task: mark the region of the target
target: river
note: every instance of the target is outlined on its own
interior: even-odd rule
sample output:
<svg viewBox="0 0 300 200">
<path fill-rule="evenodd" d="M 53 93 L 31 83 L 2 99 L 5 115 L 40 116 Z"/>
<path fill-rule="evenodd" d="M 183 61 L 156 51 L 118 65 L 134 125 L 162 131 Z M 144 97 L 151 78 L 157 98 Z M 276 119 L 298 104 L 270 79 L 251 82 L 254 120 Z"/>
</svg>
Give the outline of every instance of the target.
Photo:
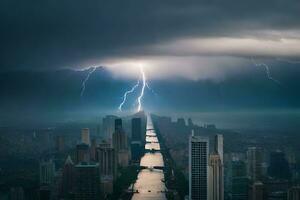
<svg viewBox="0 0 300 200">
<path fill-rule="evenodd" d="M 148 117 L 147 122 L 146 140 L 145 149 L 145 153 L 140 162 L 140 166 L 144 168 L 139 173 L 136 181 L 134 185 L 134 191 L 136 191 L 133 196 L 132 200 L 149 200 L 153 199 L 158 200 L 166 200 L 165 191 L 167 190 L 164 181 L 164 174 L 162 169 L 155 169 L 156 166 L 160 168 L 164 167 L 163 157 L 160 151 L 160 145 L 152 123 L 151 117 Z"/>
</svg>

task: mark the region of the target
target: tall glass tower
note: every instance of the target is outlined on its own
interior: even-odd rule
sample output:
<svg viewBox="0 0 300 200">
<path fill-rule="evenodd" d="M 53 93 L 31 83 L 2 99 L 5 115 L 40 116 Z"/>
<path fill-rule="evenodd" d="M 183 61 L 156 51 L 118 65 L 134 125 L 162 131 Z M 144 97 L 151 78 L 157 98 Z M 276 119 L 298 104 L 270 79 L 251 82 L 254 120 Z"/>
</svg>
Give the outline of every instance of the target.
<svg viewBox="0 0 300 200">
<path fill-rule="evenodd" d="M 207 200 L 208 198 L 208 159 L 209 139 L 206 137 L 197 136 L 191 135 L 189 141 L 189 199 L 192 200 Z"/>
</svg>

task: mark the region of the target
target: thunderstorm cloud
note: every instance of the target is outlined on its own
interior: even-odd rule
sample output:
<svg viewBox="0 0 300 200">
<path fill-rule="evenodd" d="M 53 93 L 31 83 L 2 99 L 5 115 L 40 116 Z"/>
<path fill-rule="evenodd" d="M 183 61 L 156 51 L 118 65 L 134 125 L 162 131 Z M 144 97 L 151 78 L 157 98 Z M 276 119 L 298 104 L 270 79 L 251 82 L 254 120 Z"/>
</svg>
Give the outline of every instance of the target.
<svg viewBox="0 0 300 200">
<path fill-rule="evenodd" d="M 250 64 L 248 60 L 252 57 L 263 60 L 290 60 L 294 62 L 300 59 L 300 2 L 296 0 L 287 0 L 241 1 L 237 0 L 221 1 L 201 1 L 197 0 L 187 1 L 174 0 L 170 1 L 162 1 L 158 0 L 150 1 L 141 0 L 119 1 L 105 1 L 99 0 L 81 1 L 77 0 L 47 1 L 32 1 L 3 0 L 0 4 L 0 20 L 1 24 L 0 47 L 1 70 L 22 69 L 37 69 L 84 68 L 97 65 L 106 66 L 118 76 L 128 77 L 139 76 L 136 67 L 140 62 L 144 65 L 150 78 L 184 77 L 194 80 L 204 78 L 223 79 L 228 76 L 243 72 L 247 72 Z"/>
</svg>

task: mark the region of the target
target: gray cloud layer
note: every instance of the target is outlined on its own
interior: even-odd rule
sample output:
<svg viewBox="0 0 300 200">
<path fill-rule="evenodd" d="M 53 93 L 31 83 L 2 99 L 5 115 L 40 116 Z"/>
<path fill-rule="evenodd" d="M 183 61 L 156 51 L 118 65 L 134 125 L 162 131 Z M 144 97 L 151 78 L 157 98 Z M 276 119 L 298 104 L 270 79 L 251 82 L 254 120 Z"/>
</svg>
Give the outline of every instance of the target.
<svg viewBox="0 0 300 200">
<path fill-rule="evenodd" d="M 231 56 L 233 61 L 228 61 L 225 65 L 240 63 L 240 57 L 248 58 L 252 56 L 269 57 L 299 57 L 300 1 L 296 0 L 284 0 L 244 1 L 237 0 L 221 1 L 182 1 L 178 0 L 168 1 L 155 0 L 151 1 L 136 0 L 122 1 L 102 1 L 98 0 L 84 1 L 72 0 L 38 1 L 30 0 L 26 1 L 8 0 L 3 0 L 0 4 L 1 35 L 0 40 L 0 60 L 2 69 L 36 68 L 53 68 L 72 67 L 104 63 L 108 60 L 114 62 L 122 61 L 122 59 L 133 59 L 140 58 L 163 68 L 175 64 L 165 62 L 175 56 L 177 61 L 182 60 L 177 65 L 188 63 L 192 66 L 199 67 L 198 60 L 194 57 L 200 56 L 199 60 L 204 60 L 203 56 L 214 56 L 218 61 L 224 56 Z M 215 61 L 210 63 L 204 62 L 208 66 L 221 65 Z M 207 61 L 213 58 L 206 58 Z"/>
</svg>

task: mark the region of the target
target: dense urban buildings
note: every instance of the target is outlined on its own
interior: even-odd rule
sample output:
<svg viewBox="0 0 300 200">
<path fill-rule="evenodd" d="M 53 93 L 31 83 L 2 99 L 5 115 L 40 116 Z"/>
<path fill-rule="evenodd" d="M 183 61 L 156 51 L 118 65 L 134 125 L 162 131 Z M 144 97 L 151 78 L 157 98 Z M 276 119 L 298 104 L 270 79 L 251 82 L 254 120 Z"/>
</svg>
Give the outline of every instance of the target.
<svg viewBox="0 0 300 200">
<path fill-rule="evenodd" d="M 298 156 L 293 145 L 288 148 L 281 148 L 279 144 L 282 138 L 271 142 L 262 137 L 258 140 L 256 135 L 249 138 L 235 132 L 219 129 L 213 124 L 199 126 L 190 118 L 186 124 L 185 119 L 173 120 L 169 117 L 163 117 L 152 115 L 153 120 L 147 128 L 144 123 L 145 118 L 139 114 L 126 118 L 113 117 L 113 132 L 109 139 L 103 131 L 99 136 L 97 128 L 78 128 L 75 138 L 71 129 L 69 134 L 51 133 L 50 129 L 34 132 L 22 137 L 23 143 L 28 140 L 32 143 L 43 144 L 42 148 L 27 149 L 26 153 L 32 152 L 31 154 L 39 158 L 35 166 L 28 168 L 23 162 L 19 162 L 23 170 L 30 172 L 21 176 L 25 178 L 32 178 L 36 183 L 27 179 L 26 184 L 14 184 L 6 190 L 6 195 L 1 199 L 8 200 L 13 199 L 48 200 L 64 199 L 68 200 L 101 198 L 109 200 L 118 198 L 125 199 L 136 199 L 140 196 L 146 196 L 151 199 L 179 199 L 238 200 L 293 200 L 299 198 L 299 177 Z M 16 177 L 21 178 L 17 173 Z"/>
</svg>

